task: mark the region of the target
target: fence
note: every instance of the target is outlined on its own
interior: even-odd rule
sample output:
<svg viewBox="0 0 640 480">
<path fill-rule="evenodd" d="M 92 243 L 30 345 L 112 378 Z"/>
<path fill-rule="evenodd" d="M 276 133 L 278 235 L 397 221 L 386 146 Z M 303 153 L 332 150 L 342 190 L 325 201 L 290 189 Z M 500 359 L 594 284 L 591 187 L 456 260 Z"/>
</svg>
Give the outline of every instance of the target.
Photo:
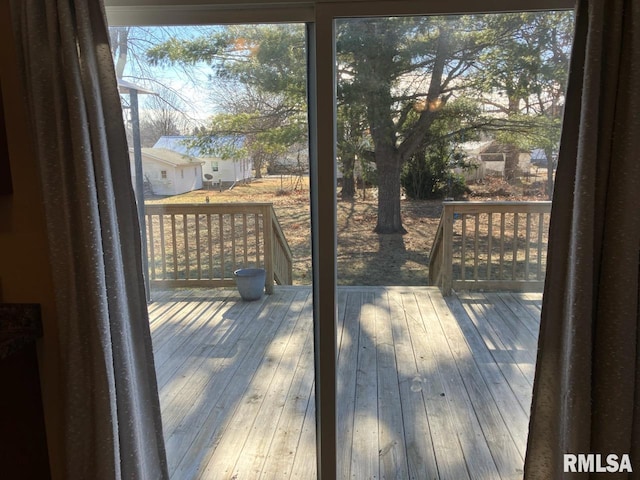
<svg viewBox="0 0 640 480">
<path fill-rule="evenodd" d="M 201 286 L 219 287 L 236 285 L 232 274 L 237 268 L 256 267 L 264 268 L 267 272 L 265 286 L 268 293 L 272 292 L 274 283 L 292 284 L 292 258 L 291 251 L 270 203 L 230 203 L 226 204 L 167 204 L 147 205 L 145 209 L 147 234 L 147 247 L 149 262 L 149 281 L 152 286 L 184 287 Z"/>
<path fill-rule="evenodd" d="M 430 256 L 429 275 L 431 284 L 439 286 L 447 296 L 453 290 L 541 290 L 544 283 L 548 237 L 548 225 L 552 202 L 444 202 L 442 215 Z"/>
</svg>

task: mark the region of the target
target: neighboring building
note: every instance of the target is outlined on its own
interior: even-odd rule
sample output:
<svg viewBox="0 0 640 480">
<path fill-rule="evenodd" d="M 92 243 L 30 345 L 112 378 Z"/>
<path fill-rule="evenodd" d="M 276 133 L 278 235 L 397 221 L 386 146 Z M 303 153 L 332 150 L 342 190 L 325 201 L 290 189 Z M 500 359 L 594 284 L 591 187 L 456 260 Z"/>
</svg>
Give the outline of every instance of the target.
<svg viewBox="0 0 640 480">
<path fill-rule="evenodd" d="M 477 166 L 478 167 L 462 174 L 464 174 L 468 181 L 475 180 L 481 180 L 486 175 L 504 175 L 505 161 L 508 150 L 508 146 L 494 140 L 489 141 L 467 142 L 460 146 L 466 156 L 465 160 Z M 518 165 L 518 169 L 524 172 L 528 172 L 531 164 L 531 152 L 522 150 L 519 154 Z"/>
<path fill-rule="evenodd" d="M 145 184 L 153 195 L 176 195 L 199 189 L 203 187 L 202 170 L 204 162 L 199 159 L 185 155 L 163 148 L 142 148 L 142 164 Z M 132 176 L 136 177 L 133 168 L 133 152 L 129 152 L 132 166 Z"/>
<path fill-rule="evenodd" d="M 309 173 L 309 163 L 308 146 L 306 143 L 302 144 L 299 143 L 291 146 L 288 150 L 269 165 L 266 166 L 267 173 L 272 174 L 294 174 L 296 175 Z"/>
<path fill-rule="evenodd" d="M 202 178 L 209 184 L 232 184 L 236 182 L 245 182 L 252 179 L 253 162 L 249 158 L 236 160 L 219 158 L 203 155 L 198 147 L 188 147 L 187 142 L 194 138 L 187 136 L 162 136 L 153 147 L 166 149 L 195 158 L 203 163 L 202 170 Z"/>
<path fill-rule="evenodd" d="M 536 166 L 541 167 L 547 167 L 548 165 L 547 157 L 544 149 L 533 149 L 531 152 L 531 163 Z M 557 166 L 557 152 L 553 152 L 552 159 L 554 170 Z"/>
</svg>

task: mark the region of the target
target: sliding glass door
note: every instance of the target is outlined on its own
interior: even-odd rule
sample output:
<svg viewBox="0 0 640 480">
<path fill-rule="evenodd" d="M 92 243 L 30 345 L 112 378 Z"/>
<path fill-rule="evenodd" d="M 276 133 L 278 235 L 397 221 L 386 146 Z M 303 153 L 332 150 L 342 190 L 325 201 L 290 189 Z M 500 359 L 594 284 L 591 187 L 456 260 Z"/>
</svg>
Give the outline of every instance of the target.
<svg viewBox="0 0 640 480">
<path fill-rule="evenodd" d="M 116 2 L 107 10 L 113 25 L 140 29 L 130 37 L 143 45 L 143 58 L 180 97 L 173 100 L 134 73 L 126 80 L 140 89 L 139 121 L 162 124 L 167 136 L 186 137 L 178 159 L 148 172 L 142 170 L 143 192 L 156 185 L 178 185 L 193 173 L 178 166 L 187 156 L 198 186 L 196 205 L 169 206 L 160 198 L 146 205 L 150 284 L 185 289 L 152 297 L 160 368 L 174 366 L 158 374 L 167 411 L 167 444 L 174 478 L 231 478 L 235 475 L 263 478 L 509 478 L 520 475 L 526 442 L 540 300 L 540 293 L 513 293 L 514 287 L 539 289 L 544 278 L 549 204 L 553 184 L 573 21 L 571 10 L 537 11 L 574 7 L 570 0 L 524 2 L 537 12 L 502 14 L 514 10 L 510 0 L 491 2 L 491 14 L 481 2 L 334 2 L 174 6 L 141 0 L 139 9 Z M 244 304 L 232 289 L 236 268 L 266 268 L 268 295 Z M 161 110 L 176 107 L 194 124 L 184 128 Z M 133 170 L 147 149 L 171 147 L 167 142 L 131 152 Z M 182 105 L 181 96 L 207 108 L 202 114 Z M 191 364 L 185 361 L 179 346 L 188 346 Z M 176 83 L 180 80 L 200 80 L 200 87 Z M 226 184 L 222 173 L 233 170 L 235 178 Z M 248 168 L 252 180 L 235 175 Z"/>
</svg>

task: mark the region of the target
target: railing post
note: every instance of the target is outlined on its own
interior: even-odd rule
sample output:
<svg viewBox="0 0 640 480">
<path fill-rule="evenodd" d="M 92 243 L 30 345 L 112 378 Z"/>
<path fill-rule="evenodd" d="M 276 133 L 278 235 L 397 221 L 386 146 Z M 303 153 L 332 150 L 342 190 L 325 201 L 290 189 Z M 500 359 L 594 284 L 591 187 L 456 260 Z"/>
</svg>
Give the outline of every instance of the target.
<svg viewBox="0 0 640 480">
<path fill-rule="evenodd" d="M 443 295 L 447 296 L 451 294 L 452 287 L 453 267 L 453 232 L 454 206 L 443 201 L 443 225 L 442 248 L 441 286 L 441 290 Z"/>
<path fill-rule="evenodd" d="M 273 294 L 274 278 L 274 241 L 272 207 L 269 205 L 263 207 L 262 206 L 263 214 L 263 224 L 264 246 L 264 262 L 266 274 L 265 285 L 266 294 Z"/>
</svg>

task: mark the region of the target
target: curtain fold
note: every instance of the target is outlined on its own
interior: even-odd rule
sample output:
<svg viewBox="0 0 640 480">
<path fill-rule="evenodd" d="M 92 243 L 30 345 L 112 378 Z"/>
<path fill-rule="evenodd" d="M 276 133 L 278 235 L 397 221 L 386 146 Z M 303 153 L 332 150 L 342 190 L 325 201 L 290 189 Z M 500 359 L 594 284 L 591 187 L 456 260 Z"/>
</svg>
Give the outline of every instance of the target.
<svg viewBox="0 0 640 480">
<path fill-rule="evenodd" d="M 538 355 L 525 468 L 525 479 L 596 478 L 640 478 L 640 209 L 640 3 L 635 0 L 581 0 L 578 5 L 574 43 L 553 202 L 547 272 L 542 312 Z M 634 473 L 575 473 L 570 477 L 564 471 L 563 457 L 567 454 L 630 454 Z"/>
<path fill-rule="evenodd" d="M 17 43 L 21 50 L 28 105 L 32 120 L 33 140 L 39 163 L 56 296 L 64 398 L 66 479 L 157 479 L 168 478 L 142 271 L 140 232 L 131 183 L 128 150 L 102 3 L 94 0 L 12 0 L 11 9 Z"/>
</svg>

